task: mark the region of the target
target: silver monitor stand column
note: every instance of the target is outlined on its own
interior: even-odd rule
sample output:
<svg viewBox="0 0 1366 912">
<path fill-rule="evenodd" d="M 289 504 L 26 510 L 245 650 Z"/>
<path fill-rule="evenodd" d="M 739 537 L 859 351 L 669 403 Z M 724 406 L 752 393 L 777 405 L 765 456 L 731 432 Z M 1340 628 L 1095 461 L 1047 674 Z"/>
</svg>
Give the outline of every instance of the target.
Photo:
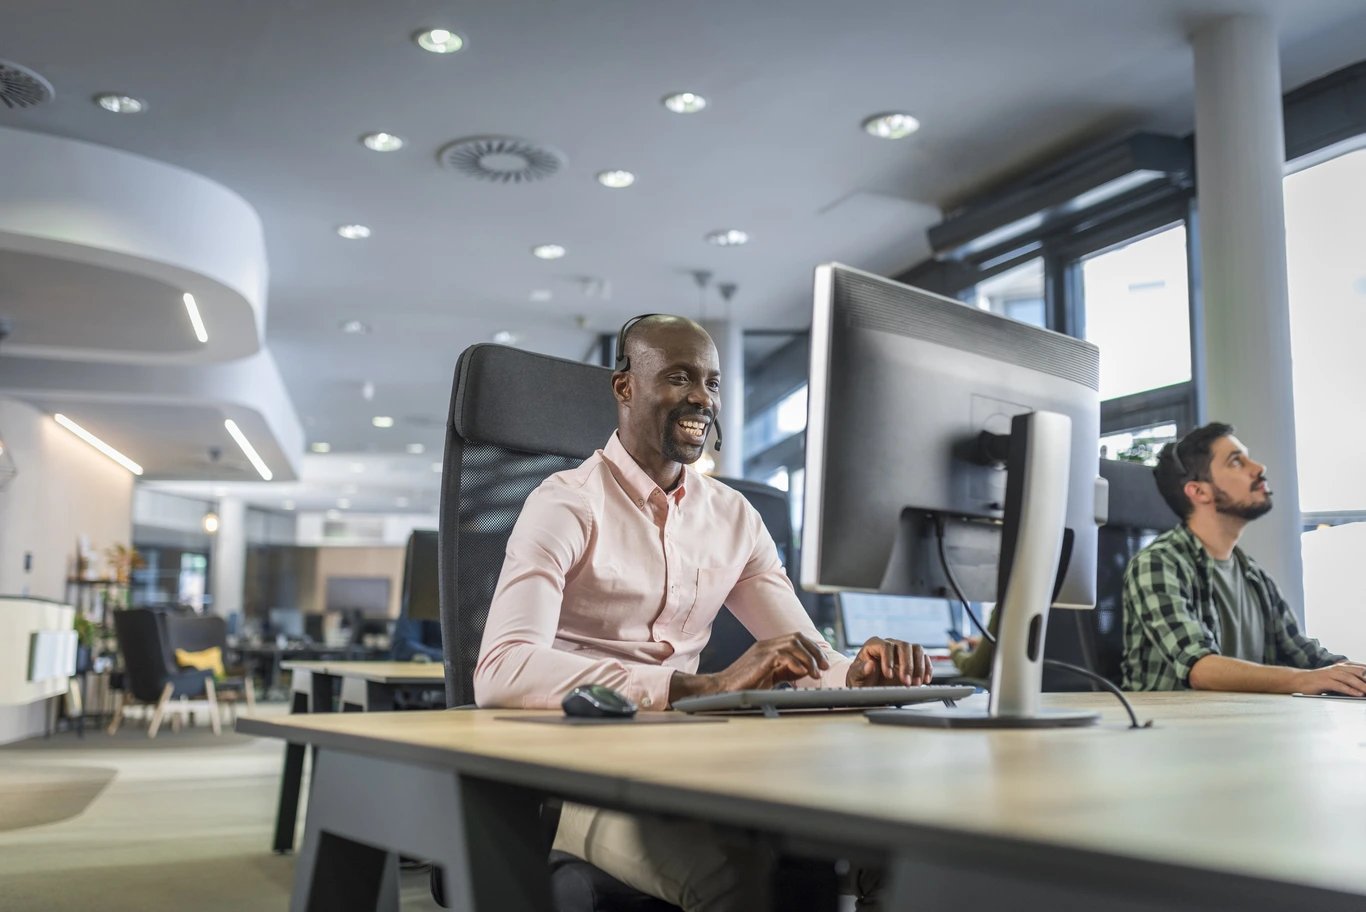
<svg viewBox="0 0 1366 912">
<path fill-rule="evenodd" d="M 984 711 L 960 708 L 881 710 L 867 713 L 871 722 L 932 727 L 997 728 L 1041 728 L 1086 726 L 1099 720 L 1095 712 L 1044 710 L 1040 706 L 1045 631 L 1063 546 L 1071 448 L 1071 421 L 1066 415 L 1040 410 L 1012 419 L 1002 555 L 1004 595 L 997 609 L 1000 616 L 988 707 Z"/>
</svg>

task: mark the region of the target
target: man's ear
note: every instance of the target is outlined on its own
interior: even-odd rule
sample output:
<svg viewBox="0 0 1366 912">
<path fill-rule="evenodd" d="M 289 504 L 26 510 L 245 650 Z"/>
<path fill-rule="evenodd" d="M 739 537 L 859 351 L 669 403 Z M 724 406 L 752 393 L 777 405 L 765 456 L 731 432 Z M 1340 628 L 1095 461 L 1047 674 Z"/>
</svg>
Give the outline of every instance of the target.
<svg viewBox="0 0 1366 912">
<path fill-rule="evenodd" d="M 630 379 L 631 375 L 629 371 L 618 371 L 613 374 L 612 379 L 612 387 L 614 395 L 618 402 L 624 404 L 629 404 L 631 397 L 631 386 Z"/>
<path fill-rule="evenodd" d="M 1212 501 L 1212 496 L 1205 488 L 1201 482 L 1193 481 L 1188 481 L 1183 488 L 1184 492 L 1190 501 L 1194 504 L 1208 503 Z"/>
</svg>

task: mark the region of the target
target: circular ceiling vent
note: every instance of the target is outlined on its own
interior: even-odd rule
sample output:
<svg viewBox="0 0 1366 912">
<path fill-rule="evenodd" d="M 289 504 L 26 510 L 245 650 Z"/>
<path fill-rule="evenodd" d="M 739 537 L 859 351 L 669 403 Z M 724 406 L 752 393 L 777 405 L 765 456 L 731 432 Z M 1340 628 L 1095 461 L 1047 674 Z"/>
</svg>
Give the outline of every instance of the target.
<svg viewBox="0 0 1366 912">
<path fill-rule="evenodd" d="M 54 91 L 50 83 L 37 73 L 25 67 L 8 61 L 0 60 L 0 99 L 9 109 L 32 107 L 50 100 L 54 97 Z"/>
<path fill-rule="evenodd" d="M 565 157 L 555 149 L 514 137 L 482 136 L 454 141 L 441 149 L 437 155 L 443 165 L 471 177 L 498 183 L 522 183 L 540 180 L 556 174 L 565 164 Z"/>
</svg>

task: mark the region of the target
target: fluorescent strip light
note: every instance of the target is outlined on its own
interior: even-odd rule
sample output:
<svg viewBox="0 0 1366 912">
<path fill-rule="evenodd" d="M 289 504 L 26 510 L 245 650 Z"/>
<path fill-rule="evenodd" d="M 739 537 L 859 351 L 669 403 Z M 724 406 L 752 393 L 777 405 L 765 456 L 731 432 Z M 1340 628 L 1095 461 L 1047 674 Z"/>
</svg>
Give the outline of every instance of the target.
<svg viewBox="0 0 1366 912">
<path fill-rule="evenodd" d="M 200 343 L 207 343 L 208 335 L 200 314 L 194 295 L 185 292 L 183 299 L 191 321 L 195 335 Z"/>
<path fill-rule="evenodd" d="M 58 413 L 53 416 L 57 423 L 135 475 L 140 476 L 144 473 L 141 466 L 77 424 L 62 414 Z"/>
<path fill-rule="evenodd" d="M 274 476 L 233 419 L 227 419 L 223 422 L 225 427 L 263 479 L 270 482 Z"/>
</svg>

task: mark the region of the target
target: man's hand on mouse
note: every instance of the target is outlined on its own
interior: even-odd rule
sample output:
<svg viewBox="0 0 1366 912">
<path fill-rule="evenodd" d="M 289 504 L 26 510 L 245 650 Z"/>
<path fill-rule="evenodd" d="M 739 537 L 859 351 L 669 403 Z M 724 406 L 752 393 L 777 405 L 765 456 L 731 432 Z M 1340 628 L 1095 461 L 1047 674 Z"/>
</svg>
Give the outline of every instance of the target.
<svg viewBox="0 0 1366 912">
<path fill-rule="evenodd" d="M 780 682 L 800 680 L 804 678 L 819 678 L 821 672 L 829 668 L 829 663 L 821 649 L 812 641 L 797 632 L 755 643 L 725 670 L 713 674 L 695 675 L 676 672 L 670 682 L 670 702 L 689 696 L 742 690 L 767 689 Z"/>
<path fill-rule="evenodd" d="M 874 637 L 866 641 L 850 666 L 845 683 L 851 687 L 884 686 L 910 686 L 928 684 L 932 678 L 932 668 L 930 659 L 919 644 L 911 644 L 904 641 Z"/>
</svg>

